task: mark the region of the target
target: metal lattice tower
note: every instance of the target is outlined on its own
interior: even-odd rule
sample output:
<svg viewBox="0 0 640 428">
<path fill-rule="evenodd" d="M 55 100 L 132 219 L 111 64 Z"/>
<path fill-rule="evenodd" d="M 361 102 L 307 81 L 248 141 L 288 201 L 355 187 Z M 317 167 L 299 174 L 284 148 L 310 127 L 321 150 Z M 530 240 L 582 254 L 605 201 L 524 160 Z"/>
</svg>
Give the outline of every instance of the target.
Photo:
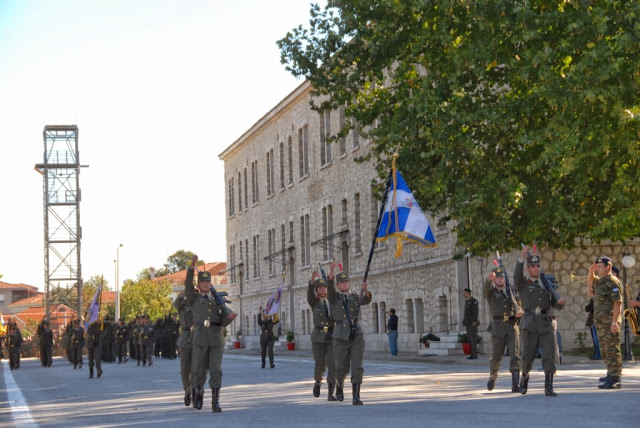
<svg viewBox="0 0 640 428">
<path fill-rule="evenodd" d="M 51 126 L 45 126 L 43 133 L 44 145 L 44 164 L 35 164 L 35 169 L 43 175 L 44 233 L 45 304 L 45 317 L 49 320 L 49 311 L 50 289 L 54 284 L 72 287 L 77 285 L 78 297 L 77 313 L 81 316 L 82 302 L 81 239 L 82 233 L 80 222 L 80 207 L 81 193 L 79 182 L 80 164 L 78 146 L 78 128 L 74 125 Z"/>
</svg>

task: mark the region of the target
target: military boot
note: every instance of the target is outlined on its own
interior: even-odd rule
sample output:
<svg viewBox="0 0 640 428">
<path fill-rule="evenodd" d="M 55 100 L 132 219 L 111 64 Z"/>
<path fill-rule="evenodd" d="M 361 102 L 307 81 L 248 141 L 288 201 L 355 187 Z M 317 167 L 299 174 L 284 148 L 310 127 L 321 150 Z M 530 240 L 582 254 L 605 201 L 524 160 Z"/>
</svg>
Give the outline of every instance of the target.
<svg viewBox="0 0 640 428">
<path fill-rule="evenodd" d="M 186 388 L 184 398 L 184 402 L 185 406 L 190 406 L 191 404 L 191 392 L 188 388 L 187 390 Z"/>
<path fill-rule="evenodd" d="M 553 374 L 551 373 L 545 373 L 545 395 L 548 396 L 553 396 L 553 397 L 557 396 L 553 389 Z"/>
<path fill-rule="evenodd" d="M 89 374 L 89 378 L 93 378 L 93 372 L 94 374 L 93 367 L 90 366 Z"/>
<path fill-rule="evenodd" d="M 100 378 L 103 373 L 102 369 L 97 369 L 97 377 Z"/>
<path fill-rule="evenodd" d="M 338 401 L 342 402 L 344 398 L 343 385 L 342 383 L 338 383 L 336 386 L 336 397 Z"/>
<path fill-rule="evenodd" d="M 315 397 L 319 397 L 320 395 L 321 382 L 317 381 L 316 381 L 313 388 L 313 396 Z"/>
<path fill-rule="evenodd" d="M 519 390 L 520 388 L 520 393 L 524 395 L 527 391 L 529 378 L 529 374 L 527 373 L 523 373 L 521 378 L 520 381 Z"/>
<path fill-rule="evenodd" d="M 608 373 L 605 377 L 599 378 L 599 381 L 604 383 L 598 386 L 598 388 L 603 389 L 605 385 L 609 383 L 611 379 L 611 377 Z"/>
<path fill-rule="evenodd" d="M 82 361 L 80 361 L 78 365 L 78 369 L 81 369 L 83 365 Z"/>
<path fill-rule="evenodd" d="M 487 389 L 488 391 L 492 391 L 494 388 L 496 379 L 497 379 L 498 374 L 496 373 L 492 373 L 487 383 Z"/>
<path fill-rule="evenodd" d="M 329 383 L 328 386 L 328 401 L 337 401 L 337 399 L 335 395 L 334 394 L 334 389 L 335 385 L 333 383 Z"/>
<path fill-rule="evenodd" d="M 75 362 L 73 368 L 74 370 L 77 369 L 77 365 Z"/>
<path fill-rule="evenodd" d="M 219 400 L 220 388 L 212 388 L 212 411 L 215 413 L 222 412 L 222 410 L 219 405 Z"/>
<path fill-rule="evenodd" d="M 137 362 L 137 366 L 140 366 L 140 361 L 138 358 Z"/>
<path fill-rule="evenodd" d="M 204 394 L 204 390 L 203 388 L 199 388 L 195 390 L 194 401 L 194 407 L 198 410 L 202 409 L 203 403 Z"/>
<path fill-rule="evenodd" d="M 512 375 L 512 393 L 515 393 L 520 392 L 519 381 L 519 372 L 513 372 Z"/>
<path fill-rule="evenodd" d="M 265 358 L 262 358 L 262 364 L 261 368 L 264 369 L 266 364 Z"/>
<path fill-rule="evenodd" d="M 353 405 L 363 405 L 363 403 L 360 399 L 360 388 L 361 384 L 359 383 L 354 383 L 353 382 L 352 387 Z"/>
<path fill-rule="evenodd" d="M 619 376 L 610 376 L 609 380 L 607 381 L 603 384 L 598 387 L 601 389 L 621 389 L 621 377 Z"/>
</svg>

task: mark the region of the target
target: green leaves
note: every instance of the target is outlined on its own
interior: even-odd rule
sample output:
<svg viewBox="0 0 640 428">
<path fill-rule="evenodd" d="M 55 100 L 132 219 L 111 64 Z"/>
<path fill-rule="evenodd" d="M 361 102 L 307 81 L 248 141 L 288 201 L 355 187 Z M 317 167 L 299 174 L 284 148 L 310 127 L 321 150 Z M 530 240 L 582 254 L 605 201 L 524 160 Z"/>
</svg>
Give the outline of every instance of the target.
<svg viewBox="0 0 640 428">
<path fill-rule="evenodd" d="M 640 235 L 640 223 L 634 224 L 639 213 L 640 107 L 640 27 L 636 18 L 640 11 L 639 2 L 594 1 L 589 3 L 563 1 L 522 3 L 482 0 L 428 2 L 424 1 L 343 0 L 329 2 L 327 9 L 314 8 L 309 30 L 295 29 L 279 42 L 283 61 L 295 75 L 308 77 L 316 95 L 329 96 L 318 108 L 335 108 L 346 104 L 349 122 L 357 121 L 374 139 L 371 155 L 381 179 L 387 176 L 390 153 L 400 152 L 399 166 L 424 209 L 439 217 L 456 219 L 458 243 L 474 253 L 517 248 L 520 242 L 535 240 L 556 247 L 573 247 L 582 240 L 629 239 Z"/>
</svg>

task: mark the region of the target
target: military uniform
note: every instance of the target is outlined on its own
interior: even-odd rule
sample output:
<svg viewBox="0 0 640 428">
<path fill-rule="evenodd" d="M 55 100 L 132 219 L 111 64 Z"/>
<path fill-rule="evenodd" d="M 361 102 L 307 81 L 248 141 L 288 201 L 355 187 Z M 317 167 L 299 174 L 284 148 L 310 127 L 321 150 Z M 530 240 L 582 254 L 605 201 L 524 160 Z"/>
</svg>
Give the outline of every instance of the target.
<svg viewBox="0 0 640 428">
<path fill-rule="evenodd" d="M 336 378 L 335 369 L 335 359 L 333 347 L 333 336 L 335 325 L 331 310 L 331 306 L 327 298 L 323 300 L 316 296 L 315 289 L 321 286 L 327 286 L 326 280 L 319 278 L 313 283 L 310 281 L 308 285 L 307 296 L 307 301 L 313 312 L 313 329 L 311 335 L 312 352 L 315 364 L 314 369 L 314 378 L 315 382 L 313 390 L 313 395 L 318 398 L 320 394 L 320 387 L 324 372 L 326 367 L 328 370 L 327 376 L 328 390 L 328 401 L 336 401 L 337 399 L 334 394 Z"/>
<path fill-rule="evenodd" d="M 179 350 L 180 364 L 180 371 L 183 388 L 185 392 L 184 402 L 186 407 L 190 405 L 192 399 L 191 394 L 192 388 L 191 384 L 192 362 L 192 342 L 193 314 L 190 305 L 185 296 L 178 295 L 174 302 L 174 306 L 178 311 L 178 315 L 181 331 L 177 342 Z M 204 379 L 200 382 L 204 383 Z"/>
<path fill-rule="evenodd" d="M 471 346 L 471 355 L 467 358 L 472 359 L 477 359 L 478 326 L 479 324 L 478 319 L 479 307 L 477 299 L 470 297 L 464 301 L 465 303 L 463 319 L 463 324 L 466 328 L 467 338 Z M 466 290 L 470 293 L 470 290 Z"/>
<path fill-rule="evenodd" d="M 614 275 L 606 275 L 600 278 L 596 276 L 593 283 L 594 299 L 594 321 L 596 326 L 600 349 L 600 354 L 607 368 L 607 378 L 601 388 L 608 389 L 617 389 L 621 387 L 620 381 L 622 372 L 622 355 L 620 347 L 620 328 L 617 333 L 611 333 L 611 328 L 614 304 L 619 301 L 622 306 L 623 296 L 623 286 L 619 280 Z M 621 320 L 619 316 L 617 322 L 619 326 Z"/>
<path fill-rule="evenodd" d="M 50 367 L 52 363 L 53 341 L 53 332 L 48 328 L 43 328 L 39 340 L 40 351 L 41 357 L 41 362 L 44 367 Z M 49 326 L 48 321 L 43 325 Z"/>
<path fill-rule="evenodd" d="M 90 324 L 87 330 L 87 346 L 89 366 L 89 378 L 93 378 L 94 371 L 93 369 L 95 364 L 97 371 L 97 377 L 100 378 L 103 372 L 101 368 L 102 346 L 102 337 L 104 333 L 104 324 L 99 319 Z"/>
<path fill-rule="evenodd" d="M 219 404 L 219 397 L 222 380 L 222 360 L 224 349 L 224 335 L 223 328 L 231 323 L 229 316 L 232 312 L 224 305 L 219 305 L 216 301 L 211 292 L 204 294 L 196 294 L 193 284 L 194 268 L 190 266 L 187 271 L 187 277 L 185 283 L 185 297 L 191 306 L 194 318 L 194 328 L 192 340 L 193 348 L 192 384 L 195 408 L 201 408 L 204 392 L 203 384 L 197 382 L 204 381 L 208 367 L 210 374 L 209 385 L 212 391 L 212 405 L 214 413 L 221 411 Z M 198 281 L 210 280 L 210 272 L 199 272 Z"/>
<path fill-rule="evenodd" d="M 351 380 L 354 399 L 353 404 L 362 404 L 359 398 L 360 387 L 363 380 L 363 358 L 365 347 L 364 333 L 358 321 L 360 306 L 371 303 L 372 297 L 363 291 L 359 295 L 355 293 L 343 293 L 336 290 L 333 279 L 327 279 L 328 299 L 331 304 L 331 313 L 335 321 L 333 348 L 336 359 L 336 369 L 337 391 L 336 396 L 340 402 L 343 398 L 343 385 L 347 374 L 351 368 Z M 347 275 L 343 271 L 336 276 L 337 282 L 348 281 Z"/>
<path fill-rule="evenodd" d="M 20 331 L 18 327 L 14 324 L 10 328 L 7 339 L 7 343 L 9 356 L 10 368 L 12 370 L 20 368 L 20 351 L 22 343 L 22 336 Z"/>
<path fill-rule="evenodd" d="M 509 350 L 510 364 L 509 369 L 512 375 L 512 392 L 520 392 L 519 387 L 519 375 L 521 366 L 520 351 L 520 332 L 518 322 L 515 316 L 516 312 L 513 302 L 506 293 L 506 283 L 503 289 L 494 285 L 493 281 L 486 279 L 483 288 L 483 296 L 488 304 L 492 320 L 491 325 L 492 353 L 490 361 L 490 379 L 488 385 L 488 390 L 492 390 L 497 379 L 502 357 L 504 356 L 505 348 Z M 499 267 L 493 270 L 496 276 L 504 276 L 504 271 Z"/>
<path fill-rule="evenodd" d="M 524 313 L 520 326 L 521 335 L 522 375 L 520 386 L 520 393 L 526 394 L 528 386 L 529 374 L 539 347 L 542 347 L 542 364 L 545 375 L 545 395 L 550 396 L 555 396 L 553 389 L 553 376 L 556 370 L 555 359 L 555 340 L 550 312 L 550 308 L 562 309 L 564 305 L 559 305 L 550 291 L 545 288 L 541 278 L 535 280 L 524 276 L 524 260 L 518 259 L 514 274 L 514 280 L 517 292 L 521 300 Z M 527 257 L 527 264 L 540 265 L 540 258 L 536 255 Z"/>
<path fill-rule="evenodd" d="M 273 331 L 274 325 L 278 322 L 277 315 L 274 316 L 264 317 L 262 313 L 258 313 L 258 324 L 261 329 L 260 339 L 262 368 L 265 368 L 267 350 L 271 368 L 275 368 L 274 359 L 274 344 L 276 340 L 276 337 Z"/>
<path fill-rule="evenodd" d="M 105 317 L 103 325 L 102 344 L 102 360 L 106 362 L 111 362 L 115 361 L 114 354 L 113 350 L 115 342 L 115 336 L 112 322 L 110 317 Z"/>
<path fill-rule="evenodd" d="M 71 353 L 72 357 L 72 361 L 74 365 L 74 369 L 78 368 L 81 369 L 83 362 L 82 350 L 84 346 L 85 342 L 84 335 L 84 331 L 82 327 L 80 327 L 78 322 L 74 322 L 74 328 L 73 326 L 70 333 Z"/>
<path fill-rule="evenodd" d="M 153 349 L 155 338 L 155 329 L 153 325 L 149 324 L 149 319 L 146 315 L 143 322 L 138 329 L 139 339 L 140 345 L 141 357 L 143 364 L 143 368 L 148 361 L 149 367 L 151 367 L 153 363 L 152 359 Z"/>
<path fill-rule="evenodd" d="M 124 361 L 126 364 L 127 360 L 127 342 L 129 334 L 129 328 L 124 323 L 122 319 L 120 319 L 119 324 L 115 326 L 114 330 L 114 334 L 116 343 L 116 351 L 118 360 L 118 364 L 120 364 Z"/>
</svg>

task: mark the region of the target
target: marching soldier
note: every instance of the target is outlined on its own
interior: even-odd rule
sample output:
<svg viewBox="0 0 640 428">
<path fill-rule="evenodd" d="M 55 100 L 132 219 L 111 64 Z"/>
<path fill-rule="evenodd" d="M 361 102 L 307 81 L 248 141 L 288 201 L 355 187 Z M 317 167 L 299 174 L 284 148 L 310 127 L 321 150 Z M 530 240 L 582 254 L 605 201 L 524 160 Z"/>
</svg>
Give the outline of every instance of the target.
<svg viewBox="0 0 640 428">
<path fill-rule="evenodd" d="M 363 403 L 360 399 L 360 389 L 363 377 L 363 357 L 365 346 L 364 333 L 358 322 L 360 306 L 370 304 L 372 297 L 366 282 L 362 283 L 360 295 L 350 291 L 350 284 L 347 274 L 343 272 L 338 273 L 336 279 L 339 292 L 334 287 L 334 275 L 335 265 L 333 261 L 330 266 L 330 272 L 327 279 L 328 299 L 331 304 L 331 313 L 335 321 L 334 339 L 333 346 L 336 359 L 336 398 L 342 402 L 344 398 L 343 385 L 350 366 L 351 370 L 352 396 L 354 405 L 362 405 Z"/>
<path fill-rule="evenodd" d="M 142 323 L 138 330 L 139 336 L 140 347 L 142 362 L 144 367 L 148 360 L 149 367 L 151 367 L 153 363 L 152 359 L 153 349 L 155 338 L 155 331 L 154 326 L 150 324 L 149 316 L 145 314 L 142 318 Z"/>
<path fill-rule="evenodd" d="M 471 355 L 466 359 L 477 359 L 478 324 L 479 326 L 478 318 L 479 308 L 477 299 L 471 296 L 471 291 L 468 287 L 463 290 L 463 295 L 465 299 L 465 305 L 462 325 L 466 327 L 467 338 L 471 346 Z"/>
<path fill-rule="evenodd" d="M 328 368 L 327 378 L 328 388 L 328 401 L 337 401 L 334 391 L 336 378 L 335 373 L 335 359 L 332 341 L 333 343 L 334 322 L 327 297 L 327 282 L 322 278 L 320 278 L 318 272 L 314 270 L 311 280 L 308 285 L 307 296 L 307 301 L 313 312 L 313 323 L 314 327 L 311 336 L 312 352 L 315 364 L 314 371 L 314 375 L 315 383 L 313 389 L 313 393 L 314 397 L 319 397 L 322 379 L 325 368 Z"/>
<path fill-rule="evenodd" d="M 9 329 L 8 337 L 7 339 L 10 367 L 11 370 L 16 370 L 20 368 L 20 351 L 22 343 L 22 336 L 20 331 L 15 322 L 11 322 Z"/>
<path fill-rule="evenodd" d="M 528 385 L 530 371 L 539 346 L 542 346 L 542 364 L 545 375 L 545 396 L 557 396 L 553 389 L 553 376 L 556 370 L 555 360 L 555 342 L 551 317 L 549 313 L 551 308 L 562 309 L 565 303 L 565 299 L 561 298 L 556 301 L 553 293 L 545 287 L 540 276 L 540 257 L 536 254 L 527 255 L 528 247 L 524 246 L 520 257 L 517 262 L 514 274 L 514 280 L 516 288 L 522 303 L 524 314 L 520 328 L 521 332 L 522 358 L 522 377 L 519 385 L 521 394 L 526 394 Z M 525 275 L 524 266 L 525 256 L 527 263 L 527 270 Z"/>
<path fill-rule="evenodd" d="M 192 359 L 192 342 L 193 314 L 190 305 L 185 297 L 185 293 L 183 290 L 176 298 L 174 302 L 174 306 L 178 311 L 178 315 L 181 331 L 178 340 L 180 363 L 180 371 L 183 388 L 185 392 L 184 399 L 185 406 L 190 406 L 192 399 L 191 395 L 192 389 L 191 385 Z"/>
<path fill-rule="evenodd" d="M 50 324 L 49 321 L 44 321 L 39 343 L 40 347 L 41 358 L 41 362 L 44 367 L 50 367 L 52 363 L 53 341 L 53 333 L 50 328 Z"/>
<path fill-rule="evenodd" d="M 114 331 L 115 338 L 116 342 L 116 349 L 118 360 L 118 364 L 121 364 L 123 361 L 123 357 L 126 364 L 127 360 L 127 341 L 129 333 L 128 328 L 125 324 L 123 318 L 118 319 L 118 325 L 115 326 Z"/>
<path fill-rule="evenodd" d="M 224 334 L 222 328 L 228 326 L 237 315 L 226 307 L 223 302 L 217 301 L 211 287 L 211 275 L 208 271 L 198 272 L 198 286 L 200 293 L 196 294 L 193 284 L 194 269 L 198 258 L 195 254 L 187 271 L 187 277 L 185 283 L 185 296 L 191 306 L 194 318 L 193 347 L 192 388 L 194 407 L 201 410 L 204 396 L 204 383 L 207 366 L 210 372 L 209 384 L 212 391 L 212 412 L 221 412 L 219 400 L 222 377 L 222 372 L 221 368 L 224 349 Z"/>
<path fill-rule="evenodd" d="M 587 296 L 594 298 L 594 320 L 597 331 L 602 359 L 607 368 L 607 374 L 603 384 L 598 387 L 604 389 L 621 389 L 622 355 L 620 347 L 620 329 L 623 287 L 618 278 L 611 274 L 612 268 L 612 260 L 608 257 L 599 257 L 590 267 L 587 280 Z"/>
<path fill-rule="evenodd" d="M 270 363 L 270 368 L 275 368 L 274 359 L 274 345 L 276 338 L 273 331 L 274 325 L 279 322 L 277 314 L 272 316 L 267 316 L 263 313 L 262 306 L 259 307 L 258 324 L 261 329 L 260 341 L 261 349 L 261 356 L 262 368 L 265 369 L 267 350 Z"/>
<path fill-rule="evenodd" d="M 132 333 L 133 341 L 137 362 L 137 366 L 140 366 L 141 359 L 144 359 L 141 352 L 140 339 L 140 328 L 142 323 L 140 314 L 135 319 L 134 323 L 132 327 Z"/>
<path fill-rule="evenodd" d="M 93 378 L 94 370 L 94 363 L 97 370 L 97 377 L 100 378 L 103 372 L 101 368 L 102 352 L 102 337 L 104 333 L 104 325 L 100 317 L 88 326 L 87 333 L 87 346 L 89 366 L 89 378 Z"/>
<path fill-rule="evenodd" d="M 483 297 L 487 300 L 492 318 L 491 328 L 492 354 L 490 361 L 490 378 L 487 384 L 487 388 L 490 392 L 494 388 L 503 355 L 508 348 L 510 358 L 510 371 L 512 375 L 512 392 L 520 392 L 519 385 L 519 375 L 521 366 L 520 353 L 520 333 L 517 319 L 522 318 L 523 310 L 516 311 L 513 302 L 507 295 L 505 273 L 502 267 L 495 267 L 484 282 L 483 291 Z"/>
<path fill-rule="evenodd" d="M 103 324 L 102 345 L 102 361 L 111 363 L 115 360 L 113 350 L 114 345 L 115 341 L 115 336 L 113 322 L 110 316 L 105 316 Z"/>
<path fill-rule="evenodd" d="M 72 324 L 72 328 L 70 332 L 71 353 L 72 357 L 72 361 L 74 365 L 74 369 L 81 369 L 83 364 L 82 350 L 84 346 L 85 342 L 84 335 L 84 331 L 82 327 L 80 327 L 80 323 L 78 319 L 74 319 Z"/>
</svg>

